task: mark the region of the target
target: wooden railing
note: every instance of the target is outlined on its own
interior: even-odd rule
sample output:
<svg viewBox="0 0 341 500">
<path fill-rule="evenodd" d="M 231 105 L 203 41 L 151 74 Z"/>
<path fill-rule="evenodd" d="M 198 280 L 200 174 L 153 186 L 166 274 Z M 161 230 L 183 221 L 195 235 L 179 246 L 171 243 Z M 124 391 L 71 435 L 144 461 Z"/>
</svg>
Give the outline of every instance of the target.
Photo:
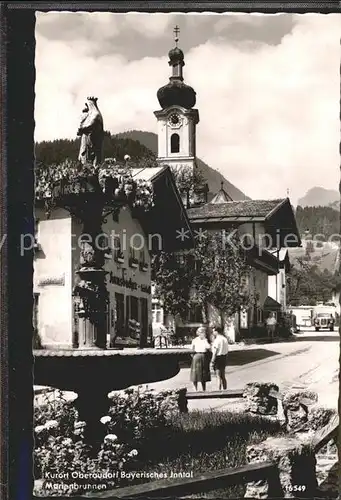
<svg viewBox="0 0 341 500">
<path fill-rule="evenodd" d="M 328 442 L 332 440 L 336 441 L 338 435 L 339 429 L 339 415 L 335 414 L 337 415 L 333 416 L 328 424 L 320 430 L 316 432 L 312 440 L 311 445 L 315 453 L 318 453 Z"/>
</svg>

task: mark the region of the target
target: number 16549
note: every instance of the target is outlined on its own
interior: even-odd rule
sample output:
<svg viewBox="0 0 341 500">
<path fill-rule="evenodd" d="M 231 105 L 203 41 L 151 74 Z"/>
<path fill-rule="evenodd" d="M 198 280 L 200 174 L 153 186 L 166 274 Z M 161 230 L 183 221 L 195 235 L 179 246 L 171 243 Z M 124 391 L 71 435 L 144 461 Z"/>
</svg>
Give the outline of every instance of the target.
<svg viewBox="0 0 341 500">
<path fill-rule="evenodd" d="M 286 491 L 293 492 L 304 492 L 306 490 L 306 486 L 304 485 L 286 485 L 285 488 Z"/>
</svg>

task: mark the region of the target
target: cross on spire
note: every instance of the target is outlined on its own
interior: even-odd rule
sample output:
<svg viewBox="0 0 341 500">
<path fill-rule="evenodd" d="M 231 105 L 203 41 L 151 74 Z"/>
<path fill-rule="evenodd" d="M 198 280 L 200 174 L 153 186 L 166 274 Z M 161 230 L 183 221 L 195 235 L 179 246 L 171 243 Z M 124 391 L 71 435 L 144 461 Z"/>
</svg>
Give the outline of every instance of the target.
<svg viewBox="0 0 341 500">
<path fill-rule="evenodd" d="M 174 29 L 173 30 L 175 36 L 174 38 L 177 46 L 178 40 L 179 42 L 179 38 L 178 36 L 180 32 L 180 30 L 178 26 L 176 25 Z"/>
</svg>

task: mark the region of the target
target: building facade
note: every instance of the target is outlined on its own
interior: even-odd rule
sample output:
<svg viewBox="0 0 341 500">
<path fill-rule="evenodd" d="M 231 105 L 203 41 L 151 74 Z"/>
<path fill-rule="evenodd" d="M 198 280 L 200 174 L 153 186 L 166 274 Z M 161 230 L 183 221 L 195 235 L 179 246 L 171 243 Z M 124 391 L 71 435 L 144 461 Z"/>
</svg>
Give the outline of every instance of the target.
<svg viewBox="0 0 341 500">
<path fill-rule="evenodd" d="M 290 272 L 291 267 L 290 262 L 289 253 L 287 248 L 273 250 L 272 253 L 277 257 L 279 265 L 279 273 L 273 276 L 269 276 L 268 285 L 268 295 L 280 304 L 284 312 L 288 311 L 287 310 L 287 277 Z"/>
<path fill-rule="evenodd" d="M 73 290 L 77 281 L 77 269 L 79 264 L 81 244 L 80 240 L 83 230 L 82 225 L 64 209 L 53 210 L 48 220 L 42 209 L 36 209 L 36 216 L 38 223 L 37 239 L 40 249 L 35 255 L 34 278 L 34 292 L 36 299 L 36 325 L 43 347 L 52 348 L 65 348 L 76 347 L 78 343 L 77 335 L 78 325 L 77 303 L 73 300 Z M 103 232 L 109 239 L 104 268 L 107 273 L 108 306 L 107 311 L 107 346 L 126 344 L 132 345 L 147 344 L 151 331 L 151 278 L 150 253 L 148 249 L 147 238 L 138 220 L 134 219 L 128 206 L 123 206 L 116 220 L 110 217 L 102 226 Z"/>
<path fill-rule="evenodd" d="M 176 238 L 176 228 L 185 227 L 191 236 L 191 232 L 187 216 L 170 169 L 166 167 L 144 169 L 135 169 L 132 177 L 143 179 L 153 184 L 154 194 L 154 207 L 147 213 L 136 212 L 126 204 L 120 208 L 119 212 L 104 218 L 102 226 L 103 240 L 98 243 L 105 251 L 106 286 L 108 291 L 107 312 L 107 347 L 122 346 L 144 346 L 152 344 L 151 257 L 155 251 L 180 251 L 193 243 L 192 236 L 183 242 Z M 81 239 L 84 235 L 81 223 L 66 210 L 59 208 L 53 209 L 47 218 L 44 207 L 38 203 L 35 210 L 36 224 L 36 245 L 34 265 L 34 325 L 41 347 L 59 349 L 78 347 L 78 303 L 73 291 L 78 280 L 77 271 L 79 267 L 81 247 Z"/>
<path fill-rule="evenodd" d="M 269 311 L 269 284 L 272 280 L 279 281 L 278 277 L 281 273 L 281 261 L 277 256 L 283 245 L 299 245 L 300 239 L 291 205 L 288 199 L 280 200 L 260 200 L 232 201 L 222 187 L 215 197 L 208 203 L 199 207 L 190 208 L 187 212 L 192 226 L 195 230 L 222 231 L 229 232 L 236 229 L 241 243 L 246 252 L 247 258 L 251 269 L 247 284 L 250 295 L 255 297 L 254 304 L 246 311 L 240 311 L 236 318 L 230 319 L 225 326 L 226 331 L 232 341 L 249 336 L 255 326 L 263 326 Z M 273 298 L 280 309 L 282 309 L 277 299 Z"/>
</svg>

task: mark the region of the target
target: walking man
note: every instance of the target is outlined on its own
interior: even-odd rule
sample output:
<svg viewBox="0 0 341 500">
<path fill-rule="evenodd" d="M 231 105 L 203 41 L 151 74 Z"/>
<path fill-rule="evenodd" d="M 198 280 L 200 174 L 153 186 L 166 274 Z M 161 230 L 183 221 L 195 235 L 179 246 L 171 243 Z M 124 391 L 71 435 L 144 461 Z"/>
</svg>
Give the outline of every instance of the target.
<svg viewBox="0 0 341 500">
<path fill-rule="evenodd" d="M 227 388 L 227 383 L 225 373 L 227 362 L 228 346 L 228 342 L 227 338 L 223 335 L 221 327 L 217 326 L 213 328 L 212 335 L 214 339 L 212 345 L 212 353 L 211 366 L 215 371 L 219 377 L 219 390 Z"/>
</svg>

